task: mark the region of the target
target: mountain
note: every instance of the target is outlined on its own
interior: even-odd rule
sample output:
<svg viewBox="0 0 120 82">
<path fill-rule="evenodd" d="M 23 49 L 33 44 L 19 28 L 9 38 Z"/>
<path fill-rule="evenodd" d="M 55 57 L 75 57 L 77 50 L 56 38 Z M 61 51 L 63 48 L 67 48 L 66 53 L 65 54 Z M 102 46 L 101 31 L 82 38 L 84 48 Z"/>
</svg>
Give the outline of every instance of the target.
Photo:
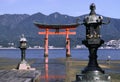
<svg viewBox="0 0 120 82">
<path fill-rule="evenodd" d="M 82 22 L 83 18 L 87 15 L 84 15 L 76 17 L 65 15 L 61 14 L 57 12 L 56 12 L 49 15 L 45 15 L 41 13 L 36 13 L 32 15 L 24 14 L 8 14 L 0 15 L 0 45 L 4 46 L 8 46 L 8 43 L 15 43 L 15 46 L 18 47 L 19 43 L 19 41 L 21 34 L 25 34 L 26 37 L 30 46 L 38 45 L 43 46 L 44 44 L 44 36 L 42 35 L 38 35 L 38 32 L 41 31 L 41 30 L 36 27 L 33 23 L 36 22 L 50 24 L 66 24 L 75 23 L 77 18 L 79 17 Z M 108 25 L 103 25 L 101 28 L 101 30 L 102 38 L 106 41 L 114 39 L 119 39 L 120 37 L 120 19 L 110 18 L 110 22 L 111 21 Z M 77 27 L 77 29 L 75 30 L 77 34 L 75 35 L 70 36 L 71 40 L 71 45 L 72 47 L 78 45 L 76 44 L 81 44 L 81 40 L 85 39 L 85 28 L 82 24 L 82 26 Z M 53 36 L 49 36 L 49 45 L 57 46 L 58 47 L 65 46 L 65 36 L 63 36 L 57 35 L 59 36 L 54 35 Z M 106 19 L 108 18 L 104 17 L 106 21 Z"/>
</svg>

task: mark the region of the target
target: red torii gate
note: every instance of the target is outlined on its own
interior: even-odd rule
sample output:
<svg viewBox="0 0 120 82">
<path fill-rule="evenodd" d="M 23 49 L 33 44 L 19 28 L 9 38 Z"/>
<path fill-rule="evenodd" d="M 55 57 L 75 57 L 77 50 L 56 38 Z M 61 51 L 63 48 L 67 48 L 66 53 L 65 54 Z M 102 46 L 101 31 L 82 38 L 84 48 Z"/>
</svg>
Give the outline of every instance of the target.
<svg viewBox="0 0 120 82">
<path fill-rule="evenodd" d="M 74 35 L 77 33 L 75 32 L 70 32 L 70 30 L 75 30 L 78 25 L 79 27 L 79 24 L 78 23 L 72 24 L 66 24 L 62 25 L 54 24 L 43 24 L 35 22 L 34 24 L 40 29 L 44 29 L 44 32 L 38 32 L 38 34 L 40 34 L 45 35 L 45 39 L 44 50 L 44 57 L 47 57 L 48 55 L 48 35 L 66 35 L 66 57 L 70 57 L 71 56 L 70 53 L 70 42 L 69 35 Z M 52 29 L 57 30 L 55 32 L 51 32 L 50 29 Z M 61 32 L 58 30 L 62 29 L 65 31 L 63 32 L 64 31 Z"/>
</svg>

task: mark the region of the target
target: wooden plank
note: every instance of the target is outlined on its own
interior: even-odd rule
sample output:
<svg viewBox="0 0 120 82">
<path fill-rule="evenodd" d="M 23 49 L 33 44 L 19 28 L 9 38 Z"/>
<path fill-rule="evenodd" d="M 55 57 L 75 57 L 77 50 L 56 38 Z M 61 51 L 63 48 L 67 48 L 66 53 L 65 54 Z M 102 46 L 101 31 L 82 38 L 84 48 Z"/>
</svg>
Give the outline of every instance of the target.
<svg viewBox="0 0 120 82">
<path fill-rule="evenodd" d="M 25 71 L 21 70 L 0 70 L 0 82 L 38 82 L 36 81 L 40 82 L 39 78 L 40 76 L 40 71 L 32 71 L 28 70 L 30 71 L 27 71 L 23 70 Z"/>
</svg>

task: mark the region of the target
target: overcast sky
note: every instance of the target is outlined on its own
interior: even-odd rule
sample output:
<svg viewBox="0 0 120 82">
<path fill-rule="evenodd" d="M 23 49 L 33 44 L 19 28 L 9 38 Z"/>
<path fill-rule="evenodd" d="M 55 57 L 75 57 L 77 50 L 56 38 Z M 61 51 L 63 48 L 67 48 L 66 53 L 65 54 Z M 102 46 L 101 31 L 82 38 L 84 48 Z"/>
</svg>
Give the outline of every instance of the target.
<svg viewBox="0 0 120 82">
<path fill-rule="evenodd" d="M 46 15 L 48 15 L 55 12 L 59 12 L 59 13 L 68 15 L 73 16 L 78 16 L 89 13 L 89 6 L 91 3 L 95 3 L 96 5 L 96 13 L 100 14 L 104 16 L 115 18 L 120 18 L 120 0 L 0 0 L 0 15 L 3 14 L 30 14 L 30 15 L 35 13 L 40 12 Z"/>
</svg>

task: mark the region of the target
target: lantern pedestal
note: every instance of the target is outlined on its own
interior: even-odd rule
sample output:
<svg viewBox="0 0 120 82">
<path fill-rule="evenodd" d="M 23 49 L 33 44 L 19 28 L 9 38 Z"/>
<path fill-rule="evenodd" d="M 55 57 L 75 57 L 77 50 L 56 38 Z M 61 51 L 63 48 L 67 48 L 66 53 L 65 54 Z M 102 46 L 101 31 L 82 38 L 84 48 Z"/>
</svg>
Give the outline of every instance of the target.
<svg viewBox="0 0 120 82">
<path fill-rule="evenodd" d="M 27 63 L 25 63 L 21 62 L 18 66 L 18 70 L 35 70 L 35 68 L 31 68 L 29 64 Z"/>
<path fill-rule="evenodd" d="M 31 66 L 25 61 L 21 61 L 23 62 L 19 63 L 17 69 L 20 70 L 37 70 L 35 68 L 31 68 Z"/>
<path fill-rule="evenodd" d="M 111 77 L 109 75 L 105 74 L 101 67 L 100 68 L 97 62 L 97 51 L 98 49 L 101 45 L 102 43 L 103 45 L 104 41 L 100 39 L 95 39 L 97 40 L 93 39 L 95 40 L 90 39 L 91 40 L 85 40 L 82 42 L 87 48 L 88 46 L 89 52 L 89 60 L 88 65 L 82 72 L 82 74 L 77 74 L 76 77 L 76 82 L 111 82 Z M 90 41 L 92 40 L 92 42 Z"/>
</svg>

